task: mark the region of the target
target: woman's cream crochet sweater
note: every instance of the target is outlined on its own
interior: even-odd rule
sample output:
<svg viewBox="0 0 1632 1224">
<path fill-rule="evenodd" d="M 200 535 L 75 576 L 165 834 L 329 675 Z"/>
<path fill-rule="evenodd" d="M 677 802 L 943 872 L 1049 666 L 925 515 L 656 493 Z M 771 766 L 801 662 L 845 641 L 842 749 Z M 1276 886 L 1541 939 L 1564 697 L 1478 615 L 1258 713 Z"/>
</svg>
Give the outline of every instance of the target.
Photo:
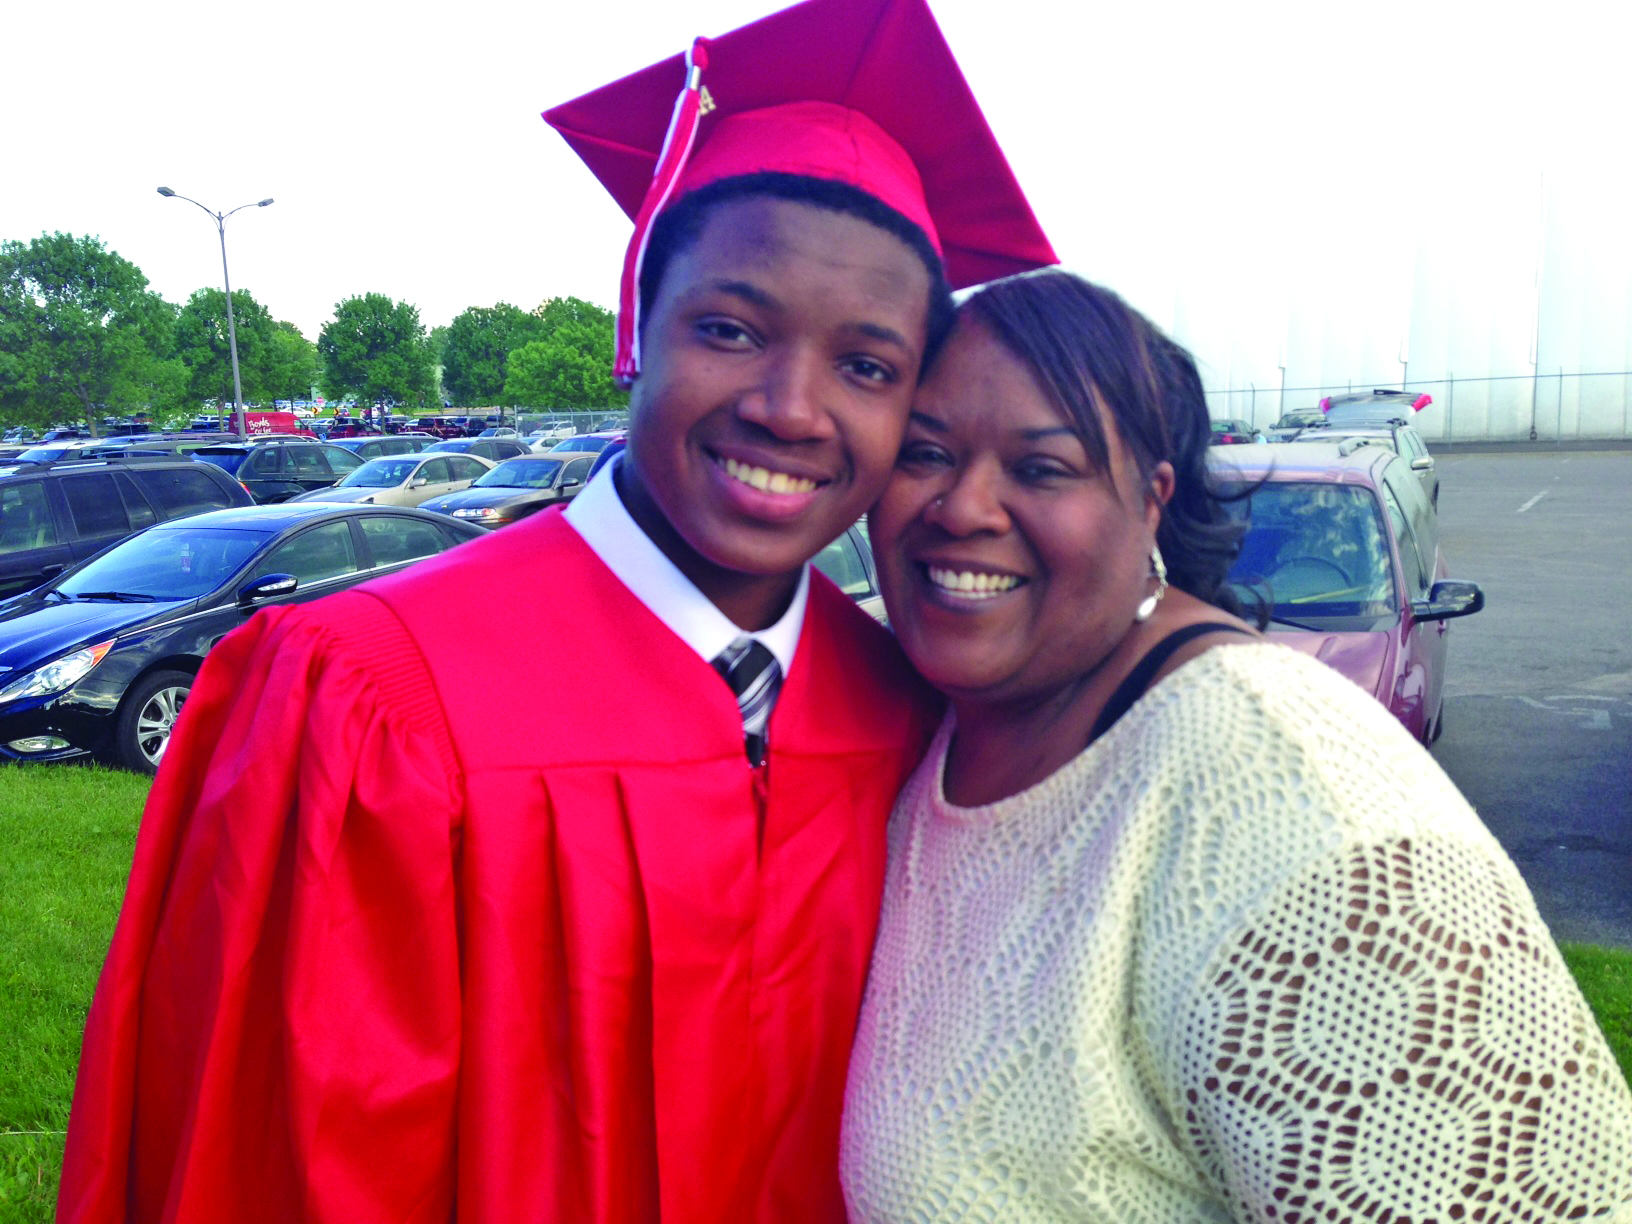
<svg viewBox="0 0 1632 1224">
<path fill-rule="evenodd" d="M 951 718 L 899 800 L 890 829 L 890 861 L 879 937 L 850 1076 L 841 1164 L 853 1221 L 1201 1221 L 1354 1222 L 1632 1220 L 1632 1096 L 1514 867 L 1448 779 L 1376 701 L 1323 665 L 1275 645 L 1218 646 L 1173 672 L 1073 762 L 1023 794 L 983 808 L 954 808 L 940 791 Z"/>
</svg>

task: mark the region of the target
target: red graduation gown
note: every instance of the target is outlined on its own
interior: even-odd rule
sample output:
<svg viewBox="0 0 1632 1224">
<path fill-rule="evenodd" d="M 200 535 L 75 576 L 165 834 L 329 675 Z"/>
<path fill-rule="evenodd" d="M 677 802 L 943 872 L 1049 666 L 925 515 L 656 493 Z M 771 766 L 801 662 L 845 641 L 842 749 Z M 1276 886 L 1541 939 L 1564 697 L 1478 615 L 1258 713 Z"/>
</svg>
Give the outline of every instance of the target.
<svg viewBox="0 0 1632 1224">
<path fill-rule="evenodd" d="M 933 730 L 934 705 L 887 635 L 816 574 L 799 648 L 772 718 L 766 770 L 747 766 L 736 704 L 719 678 L 615 578 L 553 511 L 386 579 L 309 605 L 264 611 L 221 644 L 201 672 L 143 818 L 127 897 L 87 1024 L 59 1201 L 60 1221 L 642 1221 L 842 1221 L 836 1145 L 847 1061 L 874 932 L 888 808 Z"/>
</svg>

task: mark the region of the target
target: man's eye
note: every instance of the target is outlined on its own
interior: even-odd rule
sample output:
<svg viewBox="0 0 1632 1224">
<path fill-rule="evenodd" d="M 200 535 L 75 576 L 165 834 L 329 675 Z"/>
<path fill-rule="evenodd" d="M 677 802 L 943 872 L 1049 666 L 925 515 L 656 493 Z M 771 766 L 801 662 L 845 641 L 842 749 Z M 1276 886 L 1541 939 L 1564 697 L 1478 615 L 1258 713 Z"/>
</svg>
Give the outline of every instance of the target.
<svg viewBox="0 0 1632 1224">
<path fill-rule="evenodd" d="M 731 345 L 744 345 L 753 343 L 753 337 L 743 326 L 730 320 L 716 319 L 707 319 L 697 324 L 698 331 L 709 339 Z"/>
<path fill-rule="evenodd" d="M 892 368 L 869 357 L 854 357 L 847 360 L 847 367 L 851 372 L 865 381 L 883 383 L 893 383 L 896 379 L 896 373 Z"/>
</svg>

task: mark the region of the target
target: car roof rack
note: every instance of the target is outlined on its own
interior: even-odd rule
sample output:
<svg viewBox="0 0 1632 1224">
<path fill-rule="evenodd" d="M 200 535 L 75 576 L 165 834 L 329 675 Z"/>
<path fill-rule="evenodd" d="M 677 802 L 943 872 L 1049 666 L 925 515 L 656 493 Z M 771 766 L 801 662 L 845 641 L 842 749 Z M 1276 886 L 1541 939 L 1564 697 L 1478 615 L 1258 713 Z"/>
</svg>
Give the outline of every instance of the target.
<svg viewBox="0 0 1632 1224">
<path fill-rule="evenodd" d="M 1351 437 L 1338 442 L 1338 452 L 1340 456 L 1348 456 L 1363 447 L 1374 446 L 1386 446 L 1384 439 L 1371 437 Z"/>
</svg>

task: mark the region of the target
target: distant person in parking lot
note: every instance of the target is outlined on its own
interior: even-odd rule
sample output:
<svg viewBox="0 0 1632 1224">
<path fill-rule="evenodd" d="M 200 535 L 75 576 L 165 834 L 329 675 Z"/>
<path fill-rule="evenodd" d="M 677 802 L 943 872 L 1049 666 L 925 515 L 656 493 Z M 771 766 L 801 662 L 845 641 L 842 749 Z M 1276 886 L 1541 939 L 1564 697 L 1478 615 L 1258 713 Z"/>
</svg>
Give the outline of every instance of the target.
<svg viewBox="0 0 1632 1224">
<path fill-rule="evenodd" d="M 950 322 L 949 283 L 963 285 L 1054 259 L 922 0 L 812 0 L 552 111 L 548 117 L 637 221 L 625 272 L 618 373 L 633 385 L 628 450 L 573 502 L 341 597 L 260 614 L 212 653 L 193 690 L 145 814 L 126 903 L 88 1023 L 61 1189 L 62 1221 L 417 1220 L 804 1224 L 845 1219 L 836 1161 L 843 1084 L 876 920 L 886 816 L 939 711 L 888 635 L 807 563 L 875 500 L 894 465 L 916 380 Z M 552 661 L 516 652 L 517 640 L 559 643 Z"/>
</svg>

